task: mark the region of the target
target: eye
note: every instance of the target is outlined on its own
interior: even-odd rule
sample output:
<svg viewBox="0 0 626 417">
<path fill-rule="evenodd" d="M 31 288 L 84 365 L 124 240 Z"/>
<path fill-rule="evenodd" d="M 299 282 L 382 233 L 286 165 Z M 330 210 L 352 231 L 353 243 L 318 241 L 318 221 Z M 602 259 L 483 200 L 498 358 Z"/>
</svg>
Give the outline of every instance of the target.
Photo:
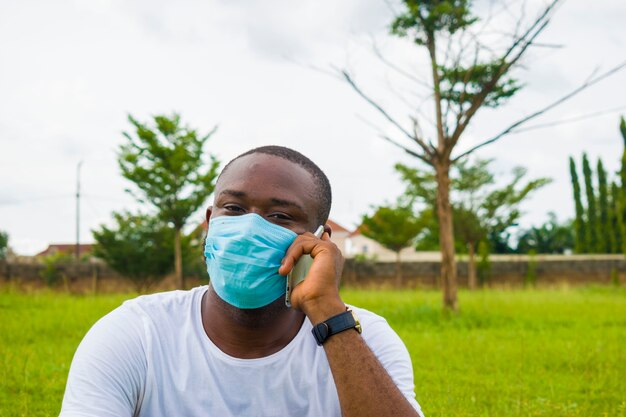
<svg viewBox="0 0 626 417">
<path fill-rule="evenodd" d="M 244 211 L 244 209 L 236 205 L 232 204 L 227 204 L 223 206 L 224 210 L 225 210 L 232 213 L 243 213 Z"/>
<path fill-rule="evenodd" d="M 289 215 L 285 213 L 279 212 L 275 213 L 273 213 L 268 216 L 269 217 L 275 219 L 275 220 L 284 221 L 292 220 L 292 217 Z"/>
</svg>

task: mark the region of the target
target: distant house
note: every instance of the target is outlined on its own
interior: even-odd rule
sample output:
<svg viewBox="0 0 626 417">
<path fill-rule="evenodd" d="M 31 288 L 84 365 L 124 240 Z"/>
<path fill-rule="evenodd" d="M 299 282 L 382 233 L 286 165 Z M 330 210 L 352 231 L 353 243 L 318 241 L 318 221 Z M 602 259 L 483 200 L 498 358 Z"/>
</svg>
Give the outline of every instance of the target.
<svg viewBox="0 0 626 417">
<path fill-rule="evenodd" d="M 377 259 L 395 256 L 393 252 L 385 248 L 380 244 L 374 240 L 362 234 L 359 227 L 352 232 L 350 234 L 346 240 L 346 250 L 345 257 L 353 257 L 358 255 Z"/>
<path fill-rule="evenodd" d="M 51 244 L 43 251 L 35 255 L 35 257 L 43 257 L 60 253 L 64 253 L 70 255 L 75 255 L 76 251 L 76 244 L 62 244 L 54 243 L 56 244 Z M 79 244 L 79 257 L 92 254 L 94 245 L 92 244 Z"/>
<path fill-rule="evenodd" d="M 347 256 L 346 247 L 346 240 L 349 236 L 351 232 L 346 228 L 337 223 L 330 219 L 326 222 L 330 227 L 332 231 L 331 236 L 331 241 L 336 244 L 341 251 L 345 258 Z"/>
<path fill-rule="evenodd" d="M 331 227 L 333 231 L 331 239 L 340 249 L 345 258 L 351 258 L 358 255 L 380 260 L 395 259 L 395 254 L 391 251 L 385 248 L 377 242 L 361 234 L 359 228 L 351 231 L 335 222 L 329 219 L 328 223 Z"/>
<path fill-rule="evenodd" d="M 345 238 L 345 250 L 342 251 L 345 258 L 352 258 L 356 256 L 362 256 L 380 261 L 388 262 L 396 260 L 396 253 L 384 247 L 376 241 L 363 235 L 358 227 Z M 425 260 L 431 260 L 436 261 L 441 258 L 439 252 L 428 252 L 416 251 L 412 245 L 403 249 L 400 252 L 402 260 L 406 261 Z"/>
</svg>

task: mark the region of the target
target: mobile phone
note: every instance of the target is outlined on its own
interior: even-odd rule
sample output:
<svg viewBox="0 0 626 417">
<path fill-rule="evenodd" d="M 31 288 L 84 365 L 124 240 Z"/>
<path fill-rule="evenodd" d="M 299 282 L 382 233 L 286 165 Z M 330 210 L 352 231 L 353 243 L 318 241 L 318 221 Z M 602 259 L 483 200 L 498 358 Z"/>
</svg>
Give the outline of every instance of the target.
<svg viewBox="0 0 626 417">
<path fill-rule="evenodd" d="M 288 275 L 286 281 L 285 303 L 287 307 L 291 307 L 290 296 L 291 298 L 291 291 L 304 280 L 313 262 L 313 258 L 308 254 L 300 257 Z M 322 224 L 317 229 L 314 234 L 315 237 L 320 238 L 325 230 Z"/>
</svg>

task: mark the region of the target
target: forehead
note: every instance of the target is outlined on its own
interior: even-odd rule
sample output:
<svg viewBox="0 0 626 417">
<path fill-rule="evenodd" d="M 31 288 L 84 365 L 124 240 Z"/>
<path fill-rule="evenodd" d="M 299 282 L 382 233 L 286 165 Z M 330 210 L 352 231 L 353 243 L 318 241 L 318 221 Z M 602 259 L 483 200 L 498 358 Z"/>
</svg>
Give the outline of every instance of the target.
<svg viewBox="0 0 626 417">
<path fill-rule="evenodd" d="M 215 194 L 217 198 L 222 190 L 230 190 L 241 191 L 259 198 L 286 198 L 294 200 L 305 208 L 317 211 L 317 185 L 313 177 L 306 169 L 295 163 L 276 156 L 258 153 L 244 156 L 232 162 L 226 171 L 222 173 L 216 185 Z"/>
</svg>

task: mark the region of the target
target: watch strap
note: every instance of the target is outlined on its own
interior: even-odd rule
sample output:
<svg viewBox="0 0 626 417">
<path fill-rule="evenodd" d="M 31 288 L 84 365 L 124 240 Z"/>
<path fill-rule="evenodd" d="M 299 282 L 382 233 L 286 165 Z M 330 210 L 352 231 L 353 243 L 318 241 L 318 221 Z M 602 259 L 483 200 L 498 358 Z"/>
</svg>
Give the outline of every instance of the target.
<svg viewBox="0 0 626 417">
<path fill-rule="evenodd" d="M 361 327 L 359 322 L 352 310 L 348 309 L 346 311 L 332 317 L 314 326 L 312 330 L 313 335 L 318 345 L 322 345 L 329 337 L 333 335 L 349 329 L 355 329 L 359 333 L 361 333 Z"/>
</svg>

